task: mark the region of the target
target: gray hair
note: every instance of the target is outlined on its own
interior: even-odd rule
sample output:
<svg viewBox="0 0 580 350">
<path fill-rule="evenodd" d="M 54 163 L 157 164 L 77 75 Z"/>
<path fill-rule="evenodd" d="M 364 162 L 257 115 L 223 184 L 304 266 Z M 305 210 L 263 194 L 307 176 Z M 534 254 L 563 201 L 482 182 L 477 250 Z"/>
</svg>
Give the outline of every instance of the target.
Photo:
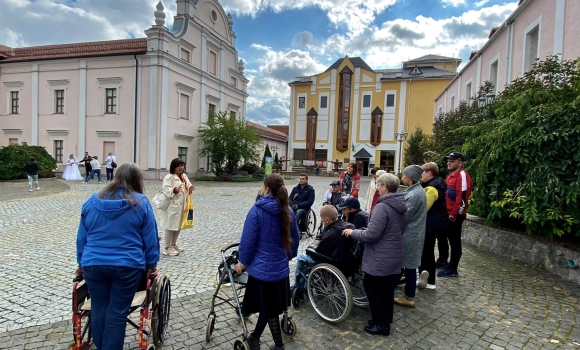
<svg viewBox="0 0 580 350">
<path fill-rule="evenodd" d="M 377 178 L 384 174 L 388 174 L 387 173 L 386 171 L 381 169 L 382 170 L 377 170 L 376 174 Z"/>
<path fill-rule="evenodd" d="M 377 187 L 384 185 L 385 185 L 388 191 L 388 193 L 396 193 L 399 187 L 400 183 L 400 181 L 398 177 L 392 174 L 388 173 L 379 176 L 376 181 Z"/>
</svg>

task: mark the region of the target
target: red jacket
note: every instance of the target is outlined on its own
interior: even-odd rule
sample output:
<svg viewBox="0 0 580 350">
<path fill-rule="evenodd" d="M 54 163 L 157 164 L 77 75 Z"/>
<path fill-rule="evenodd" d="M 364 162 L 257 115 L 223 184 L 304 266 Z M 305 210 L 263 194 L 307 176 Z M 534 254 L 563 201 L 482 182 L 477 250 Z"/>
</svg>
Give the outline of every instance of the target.
<svg viewBox="0 0 580 350">
<path fill-rule="evenodd" d="M 450 174 L 446 180 L 447 187 L 446 196 L 446 206 L 448 214 L 454 217 L 458 215 L 464 215 L 467 213 L 468 203 L 472 189 L 472 180 L 468 173 L 461 167 L 460 171 Z"/>
</svg>

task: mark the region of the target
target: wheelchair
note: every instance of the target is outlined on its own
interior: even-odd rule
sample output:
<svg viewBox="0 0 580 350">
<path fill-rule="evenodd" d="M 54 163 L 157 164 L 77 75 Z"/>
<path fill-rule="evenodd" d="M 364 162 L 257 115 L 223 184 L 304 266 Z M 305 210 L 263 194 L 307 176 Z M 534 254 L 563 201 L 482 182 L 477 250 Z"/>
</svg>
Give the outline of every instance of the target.
<svg viewBox="0 0 580 350">
<path fill-rule="evenodd" d="M 240 319 L 243 330 L 242 335 L 234 340 L 233 346 L 234 350 L 250 350 L 247 338 L 249 335 L 245 320 L 248 316 L 241 313 L 241 301 L 244 295 L 245 289 L 248 279 L 248 273 L 237 274 L 234 269 L 239 260 L 239 253 L 235 248 L 239 246 L 239 243 L 233 243 L 221 249 L 222 260 L 218 267 L 218 273 L 217 286 L 212 298 L 210 309 L 207 319 L 205 340 L 209 342 L 215 327 L 216 317 L 215 307 L 223 304 L 227 304 L 232 307 Z M 283 334 L 289 337 L 295 336 L 297 331 L 297 325 L 286 310 L 280 322 L 281 330 Z M 231 292 L 221 288 L 226 285 L 231 286 Z"/>
<path fill-rule="evenodd" d="M 162 345 L 168 335 L 168 326 L 171 304 L 171 286 L 170 279 L 165 275 L 147 278 L 146 272 L 144 273 L 129 310 L 129 315 L 139 308 L 140 315 L 138 325 L 128 318 L 126 322 L 138 330 L 139 340 L 138 350 L 154 350 Z M 72 302 L 72 314 L 74 343 L 69 346 L 69 350 L 84 350 L 93 348 L 93 344 L 91 332 L 91 301 L 87 285 L 82 276 L 78 276 L 73 279 Z"/>
<path fill-rule="evenodd" d="M 298 226 L 301 237 L 305 234 L 309 237 L 313 237 L 317 230 L 317 219 L 316 214 L 312 208 L 311 208 L 303 218 L 298 222 Z"/>
<path fill-rule="evenodd" d="M 337 324 L 344 322 L 348 317 L 352 309 L 353 305 L 359 307 L 367 307 L 368 303 L 362 282 L 363 278 L 363 274 L 360 268 L 360 264 L 347 272 L 348 278 L 339 267 L 339 262 L 317 252 L 311 247 L 306 248 L 306 254 L 313 258 L 317 262 L 314 264 L 306 263 L 307 274 L 301 272 L 298 278 L 304 278 L 307 282 L 306 291 L 302 290 L 296 285 L 292 294 L 292 304 L 294 308 L 298 308 L 303 294 L 307 293 L 311 304 L 316 312 L 321 318 L 330 323 Z M 362 245 L 358 242 L 352 254 L 358 256 L 362 256 L 361 250 Z"/>
</svg>

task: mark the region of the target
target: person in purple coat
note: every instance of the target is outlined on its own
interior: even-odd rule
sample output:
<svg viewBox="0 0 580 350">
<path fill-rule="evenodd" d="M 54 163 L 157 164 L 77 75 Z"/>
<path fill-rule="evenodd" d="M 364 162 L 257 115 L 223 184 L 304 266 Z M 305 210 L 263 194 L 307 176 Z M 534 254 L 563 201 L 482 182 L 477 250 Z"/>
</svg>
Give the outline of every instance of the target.
<svg viewBox="0 0 580 350">
<path fill-rule="evenodd" d="M 398 178 L 391 174 L 384 174 L 377 178 L 376 185 L 380 196 L 370 215 L 367 229 L 344 230 L 343 235 L 365 243 L 362 265 L 362 270 L 364 274 L 363 286 L 368 299 L 372 318 L 364 328 L 365 332 L 372 335 L 379 335 L 388 336 L 390 332 L 390 324 L 393 320 L 393 303 L 395 286 L 402 267 L 404 247 L 403 238 L 405 227 L 405 213 L 407 209 L 403 193 L 396 193 L 400 183 Z"/>
<path fill-rule="evenodd" d="M 245 269 L 249 275 L 241 312 L 245 314 L 260 313 L 254 330 L 247 339 L 249 345 L 252 350 L 260 349 L 260 338 L 266 326 L 270 328 L 275 344 L 272 349 L 284 349 L 281 333 L 279 315 L 286 311 L 290 300 L 289 260 L 297 256 L 299 241 L 299 236 L 296 218 L 289 205 L 289 197 L 282 176 L 278 174 L 273 174 L 266 177 L 258 199 L 249 212 L 245 221 L 239 248 L 239 262 L 235 267 L 236 272 L 241 273 Z"/>
</svg>

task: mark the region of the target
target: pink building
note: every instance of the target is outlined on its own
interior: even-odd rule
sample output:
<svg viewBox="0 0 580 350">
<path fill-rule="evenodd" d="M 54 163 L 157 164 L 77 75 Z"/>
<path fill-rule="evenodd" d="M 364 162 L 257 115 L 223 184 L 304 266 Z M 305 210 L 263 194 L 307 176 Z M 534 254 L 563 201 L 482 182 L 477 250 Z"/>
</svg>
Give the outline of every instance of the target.
<svg viewBox="0 0 580 350">
<path fill-rule="evenodd" d="M 469 61 L 453 80 L 435 100 L 434 109 L 434 115 L 455 109 L 459 103 L 473 97 L 485 81 L 491 81 L 495 87 L 495 93 L 500 92 L 512 81 L 522 76 L 535 62 L 549 56 L 556 55 L 565 60 L 575 59 L 580 56 L 580 41 L 575 36 L 580 30 L 580 0 L 520 0 L 517 8 L 505 21 L 501 26 L 491 30 L 488 41 L 480 50 L 472 53 Z"/>
<path fill-rule="evenodd" d="M 161 1 L 154 12 L 155 25 L 145 31 L 146 38 L 20 48 L 11 48 L 0 45 L 0 146 L 24 142 L 45 147 L 61 165 L 70 152 L 81 158 L 85 151 L 103 160 L 108 152 L 114 152 L 119 163 L 136 162 L 146 170 L 146 177 L 152 179 L 159 178 L 165 174 L 173 158 L 180 157 L 187 163 L 187 172 L 194 173 L 207 166 L 209 159 L 198 156 L 197 130 L 212 112 L 227 111 L 239 117 L 245 116 L 248 81 L 244 75 L 244 63 L 238 59 L 231 15 L 226 14 L 217 0 L 177 0 L 177 12 L 171 32 L 165 26 L 165 15 Z"/>
</svg>

